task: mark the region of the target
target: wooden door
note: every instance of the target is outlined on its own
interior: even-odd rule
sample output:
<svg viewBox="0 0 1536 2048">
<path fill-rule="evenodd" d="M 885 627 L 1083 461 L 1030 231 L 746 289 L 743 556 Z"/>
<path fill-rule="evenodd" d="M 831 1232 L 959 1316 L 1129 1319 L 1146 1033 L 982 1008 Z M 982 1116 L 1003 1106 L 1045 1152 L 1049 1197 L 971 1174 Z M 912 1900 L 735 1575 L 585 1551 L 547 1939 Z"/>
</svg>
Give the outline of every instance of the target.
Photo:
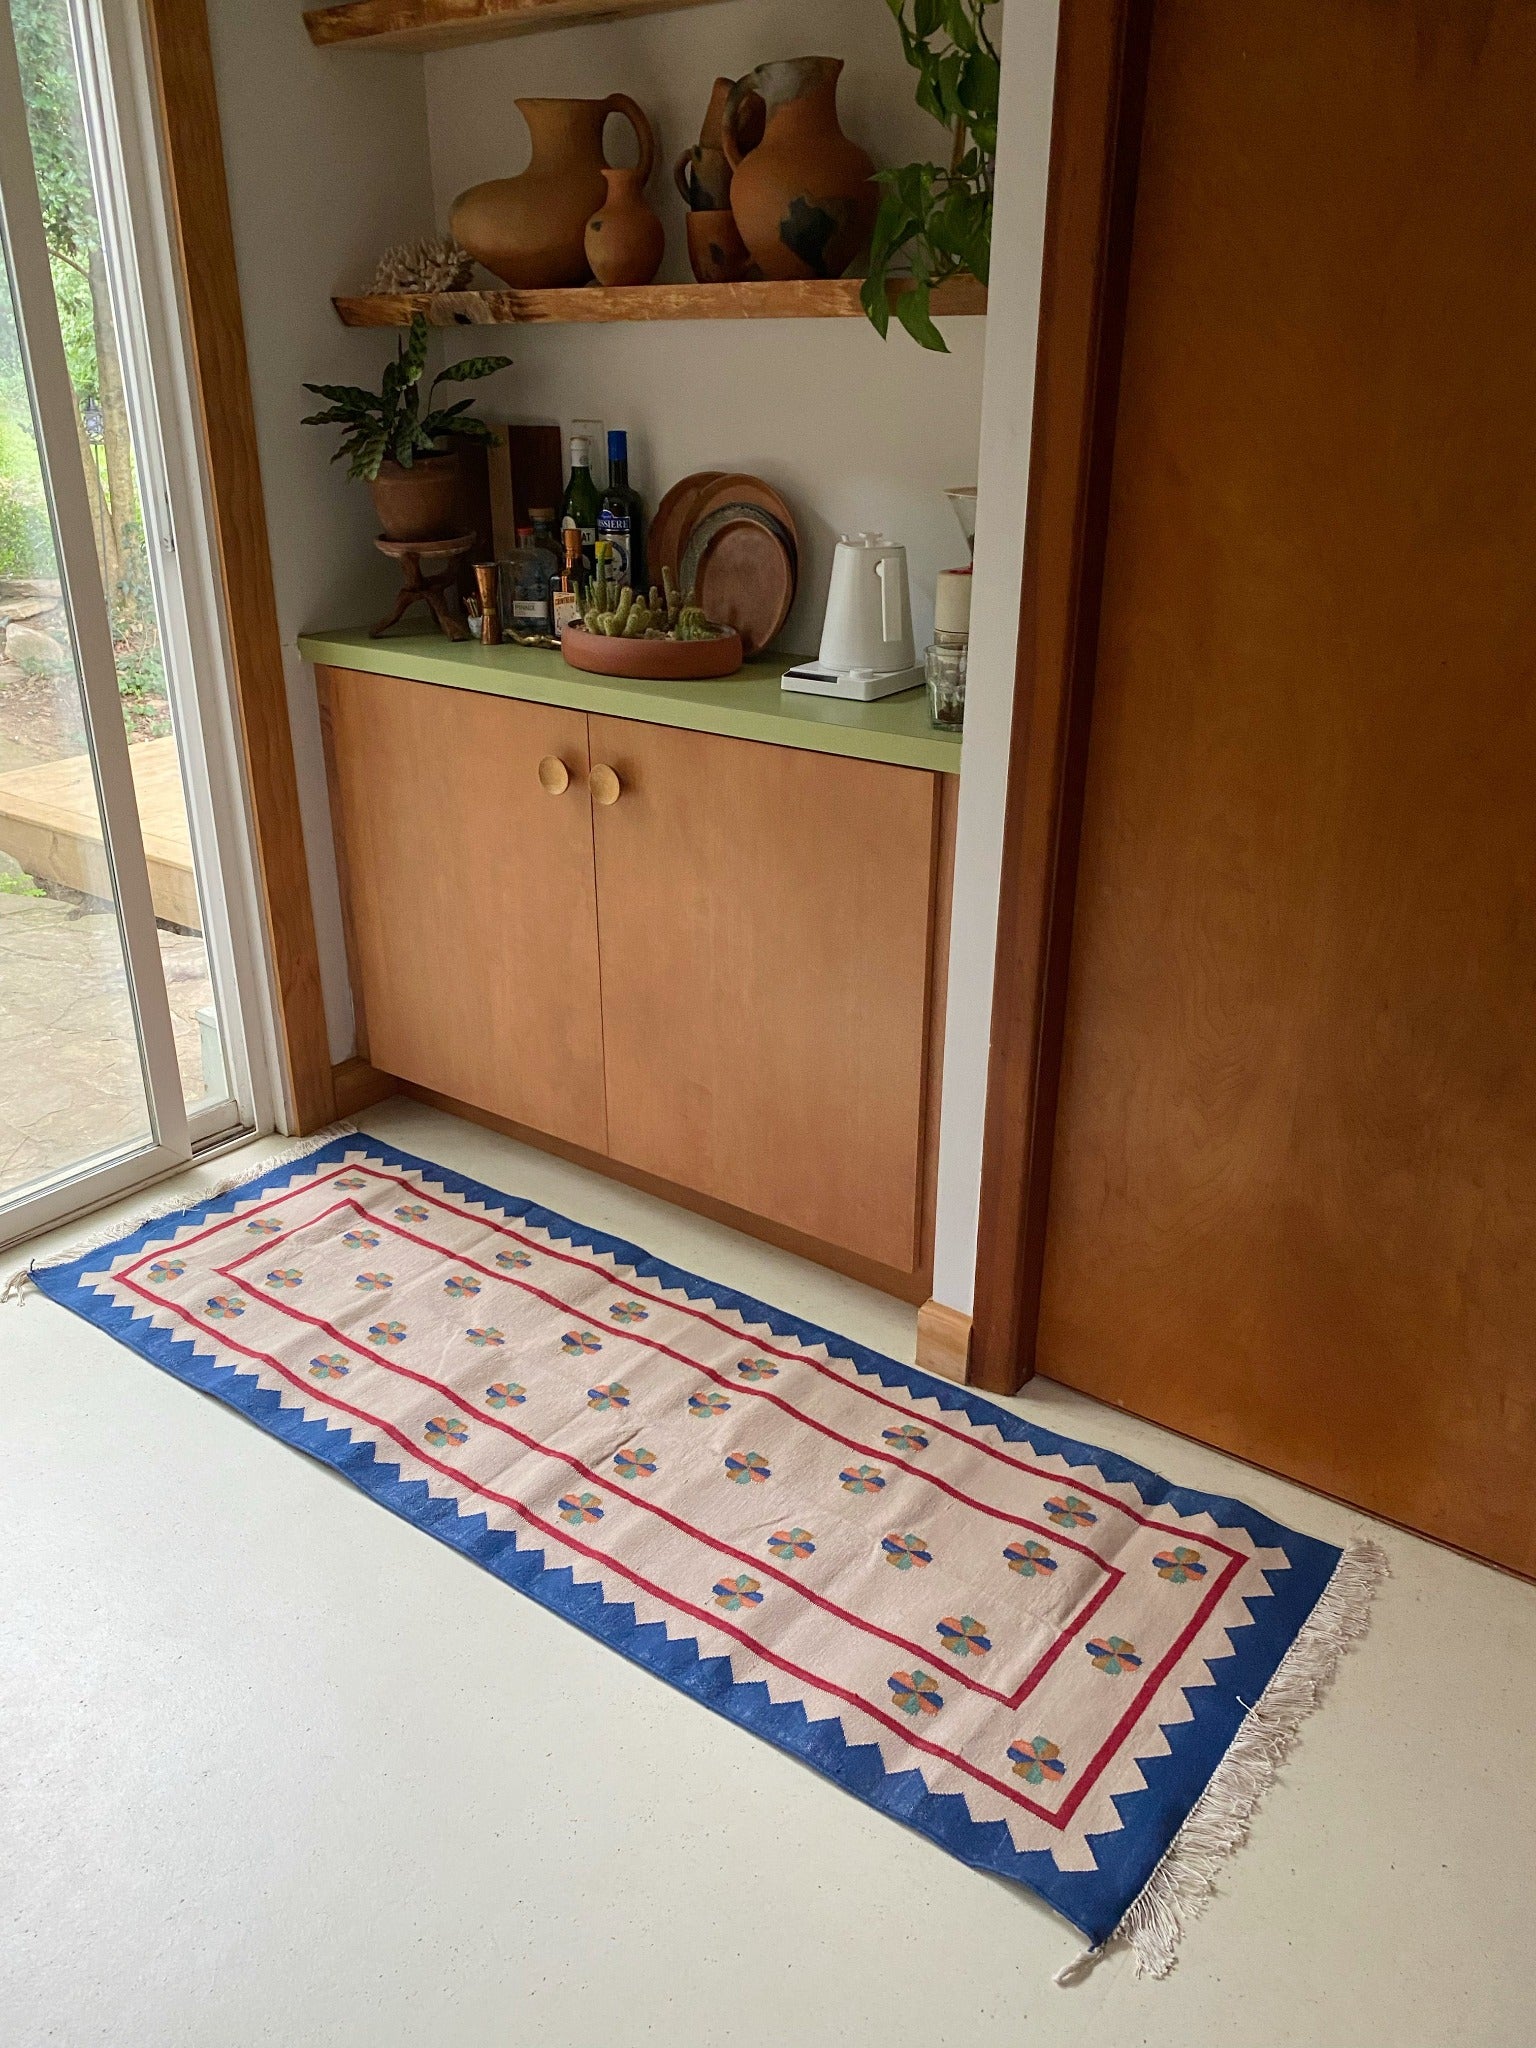
<svg viewBox="0 0 1536 2048">
<path fill-rule="evenodd" d="M 607 718 L 591 719 L 592 759 L 618 771 L 620 799 L 595 811 L 610 1151 L 615 1159 L 905 1273 L 917 1268 L 930 953 L 935 892 L 938 777 L 928 773 Z"/>
<path fill-rule="evenodd" d="M 601 1027 L 586 721 L 580 713 L 383 676 L 321 669 L 328 702 L 328 745 L 360 1044 L 375 1067 L 598 1152 L 605 1146 Z M 540 781 L 540 763 L 561 763 L 569 780 L 553 792 Z"/>
<path fill-rule="evenodd" d="M 1511 0 L 1448 4 L 1161 0 L 1155 11 L 1138 184 L 1037 1357 L 1041 1372 L 1473 1551 L 1536 1572 L 1536 334 L 1536 8 Z"/>
</svg>

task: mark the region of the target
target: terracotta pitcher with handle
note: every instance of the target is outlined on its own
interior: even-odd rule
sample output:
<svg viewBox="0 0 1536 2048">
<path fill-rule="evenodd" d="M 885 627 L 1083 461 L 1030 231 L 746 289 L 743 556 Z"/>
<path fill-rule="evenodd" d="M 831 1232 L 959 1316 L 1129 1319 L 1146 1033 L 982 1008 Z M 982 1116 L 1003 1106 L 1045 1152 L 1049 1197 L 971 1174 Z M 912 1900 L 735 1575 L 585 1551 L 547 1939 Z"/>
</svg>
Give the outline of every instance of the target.
<svg viewBox="0 0 1536 2048">
<path fill-rule="evenodd" d="M 633 126 L 641 152 L 635 180 L 643 188 L 654 165 L 655 137 L 644 111 L 627 95 L 615 92 L 604 99 L 520 99 L 515 102 L 528 126 L 532 142 L 532 162 L 520 175 L 479 184 L 457 197 L 450 214 L 450 230 L 471 256 L 514 288 L 568 287 L 586 283 L 591 275 L 584 241 L 588 222 L 603 206 L 607 195 L 603 141 L 605 123 L 611 114 L 623 115 Z"/>
<path fill-rule="evenodd" d="M 879 199 L 871 157 L 840 130 L 835 95 L 843 61 L 837 58 L 809 57 L 764 63 L 738 80 L 725 105 L 721 141 L 732 172 L 730 205 L 753 266 L 747 274 L 773 279 L 838 277 L 866 250 Z M 762 142 L 748 151 L 743 133 L 747 101 L 755 93 L 768 109 Z"/>
</svg>

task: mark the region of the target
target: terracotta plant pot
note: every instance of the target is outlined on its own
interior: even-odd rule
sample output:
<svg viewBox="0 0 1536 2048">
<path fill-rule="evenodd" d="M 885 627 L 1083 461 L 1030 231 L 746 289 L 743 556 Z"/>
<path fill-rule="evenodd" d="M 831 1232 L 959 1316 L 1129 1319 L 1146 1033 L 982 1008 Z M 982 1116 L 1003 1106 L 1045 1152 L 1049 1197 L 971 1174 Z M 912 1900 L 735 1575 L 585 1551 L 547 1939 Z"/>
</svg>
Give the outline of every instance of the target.
<svg viewBox="0 0 1536 2048">
<path fill-rule="evenodd" d="M 457 502 L 460 479 L 457 453 L 419 457 L 408 469 L 389 459 L 382 463 L 378 475 L 369 483 L 383 538 L 403 542 L 450 538 L 459 531 L 463 521 L 457 517 Z"/>
<path fill-rule="evenodd" d="M 722 122 L 722 144 L 733 171 L 731 205 L 755 275 L 773 279 L 840 277 L 867 248 L 879 200 L 871 157 L 842 133 L 836 113 L 836 87 L 844 63 L 834 58 L 808 57 L 762 64 L 739 80 L 727 100 Z M 746 101 L 756 92 L 768 108 L 762 143 L 748 152 L 742 126 Z"/>
<path fill-rule="evenodd" d="M 748 253 L 740 237 L 733 212 L 726 209 L 721 211 L 691 212 L 686 215 L 686 232 L 689 257 L 694 276 L 700 282 L 735 282 L 745 275 L 749 262 Z"/>
<path fill-rule="evenodd" d="M 606 184 L 606 203 L 590 218 L 585 231 L 585 253 L 594 278 L 602 285 L 633 286 L 648 284 L 654 278 L 663 258 L 665 237 L 661 222 L 644 197 L 641 169 L 605 168 L 603 174 Z"/>
<path fill-rule="evenodd" d="M 515 102 L 527 122 L 532 141 L 532 161 L 520 176 L 481 183 L 460 195 L 450 212 L 450 230 L 470 255 L 514 288 L 581 286 L 590 276 L 585 240 L 587 223 L 605 204 L 603 132 L 608 115 L 619 114 L 631 121 L 640 145 L 640 163 L 635 175 L 643 188 L 656 156 L 653 131 L 645 114 L 629 96 L 617 92 L 602 100 L 524 99 Z"/>
</svg>

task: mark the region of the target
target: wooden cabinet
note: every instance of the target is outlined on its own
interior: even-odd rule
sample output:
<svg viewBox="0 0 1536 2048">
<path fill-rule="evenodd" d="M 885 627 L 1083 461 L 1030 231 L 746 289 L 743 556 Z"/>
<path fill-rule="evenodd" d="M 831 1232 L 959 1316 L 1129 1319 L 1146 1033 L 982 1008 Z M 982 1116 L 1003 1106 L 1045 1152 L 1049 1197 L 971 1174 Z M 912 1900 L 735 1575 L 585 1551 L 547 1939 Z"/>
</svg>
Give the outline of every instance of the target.
<svg viewBox="0 0 1536 2048">
<path fill-rule="evenodd" d="M 942 985 L 953 776 L 336 669 L 319 670 L 361 1043 L 375 1068 L 571 1148 L 585 1159 L 916 1297 L 927 1291 L 937 1073 L 935 985 Z M 540 762 L 558 761 L 566 785 L 553 795 L 540 782 Z"/>
<path fill-rule="evenodd" d="M 611 718 L 590 720 L 592 759 L 618 771 L 620 798 L 593 811 L 601 924 L 609 1150 L 616 1159 L 905 1271 L 916 1266 L 932 885 L 938 778 L 932 774 Z"/>
<path fill-rule="evenodd" d="M 585 715 L 576 712 L 347 670 L 323 671 L 328 750 L 360 1049 L 384 1071 L 600 1153 L 606 1146 L 597 932 Z M 552 792 L 539 777 L 542 762 L 558 763 L 567 780 Z"/>
</svg>

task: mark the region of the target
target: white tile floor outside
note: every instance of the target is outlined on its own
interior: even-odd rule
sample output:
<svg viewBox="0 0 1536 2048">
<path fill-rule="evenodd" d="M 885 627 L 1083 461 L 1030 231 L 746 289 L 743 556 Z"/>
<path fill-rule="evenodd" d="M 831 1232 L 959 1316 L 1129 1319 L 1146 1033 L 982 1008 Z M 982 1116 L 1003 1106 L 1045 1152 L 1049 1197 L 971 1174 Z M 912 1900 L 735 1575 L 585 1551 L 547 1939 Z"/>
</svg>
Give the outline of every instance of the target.
<svg viewBox="0 0 1536 2048">
<path fill-rule="evenodd" d="M 1272 2048 L 1517 2048 L 1536 2040 L 1528 1972 L 1536 1921 L 1536 1590 L 1392 1530 L 1378 1530 L 1394 1565 L 1364 1646 L 1349 1657 L 1166 1983 L 1138 1981 L 1118 1954 L 1072 1991 L 1050 1982 L 1081 1941 L 1033 1897 L 980 1875 L 592 1641 L 233 1414 L 37 1296 L 0 1310 L 0 2041 L 7 2047 L 549 2048 L 921 2044 L 1203 2048 L 1245 2039 Z M 910 1359 L 913 1312 L 843 1279 L 456 1120 L 402 1101 L 360 1119 L 394 1143 L 643 1243 L 667 1258 Z M 1364 1524 L 1345 1509 L 1040 1382 L 1017 1409 L 1335 1541 Z"/>
</svg>

